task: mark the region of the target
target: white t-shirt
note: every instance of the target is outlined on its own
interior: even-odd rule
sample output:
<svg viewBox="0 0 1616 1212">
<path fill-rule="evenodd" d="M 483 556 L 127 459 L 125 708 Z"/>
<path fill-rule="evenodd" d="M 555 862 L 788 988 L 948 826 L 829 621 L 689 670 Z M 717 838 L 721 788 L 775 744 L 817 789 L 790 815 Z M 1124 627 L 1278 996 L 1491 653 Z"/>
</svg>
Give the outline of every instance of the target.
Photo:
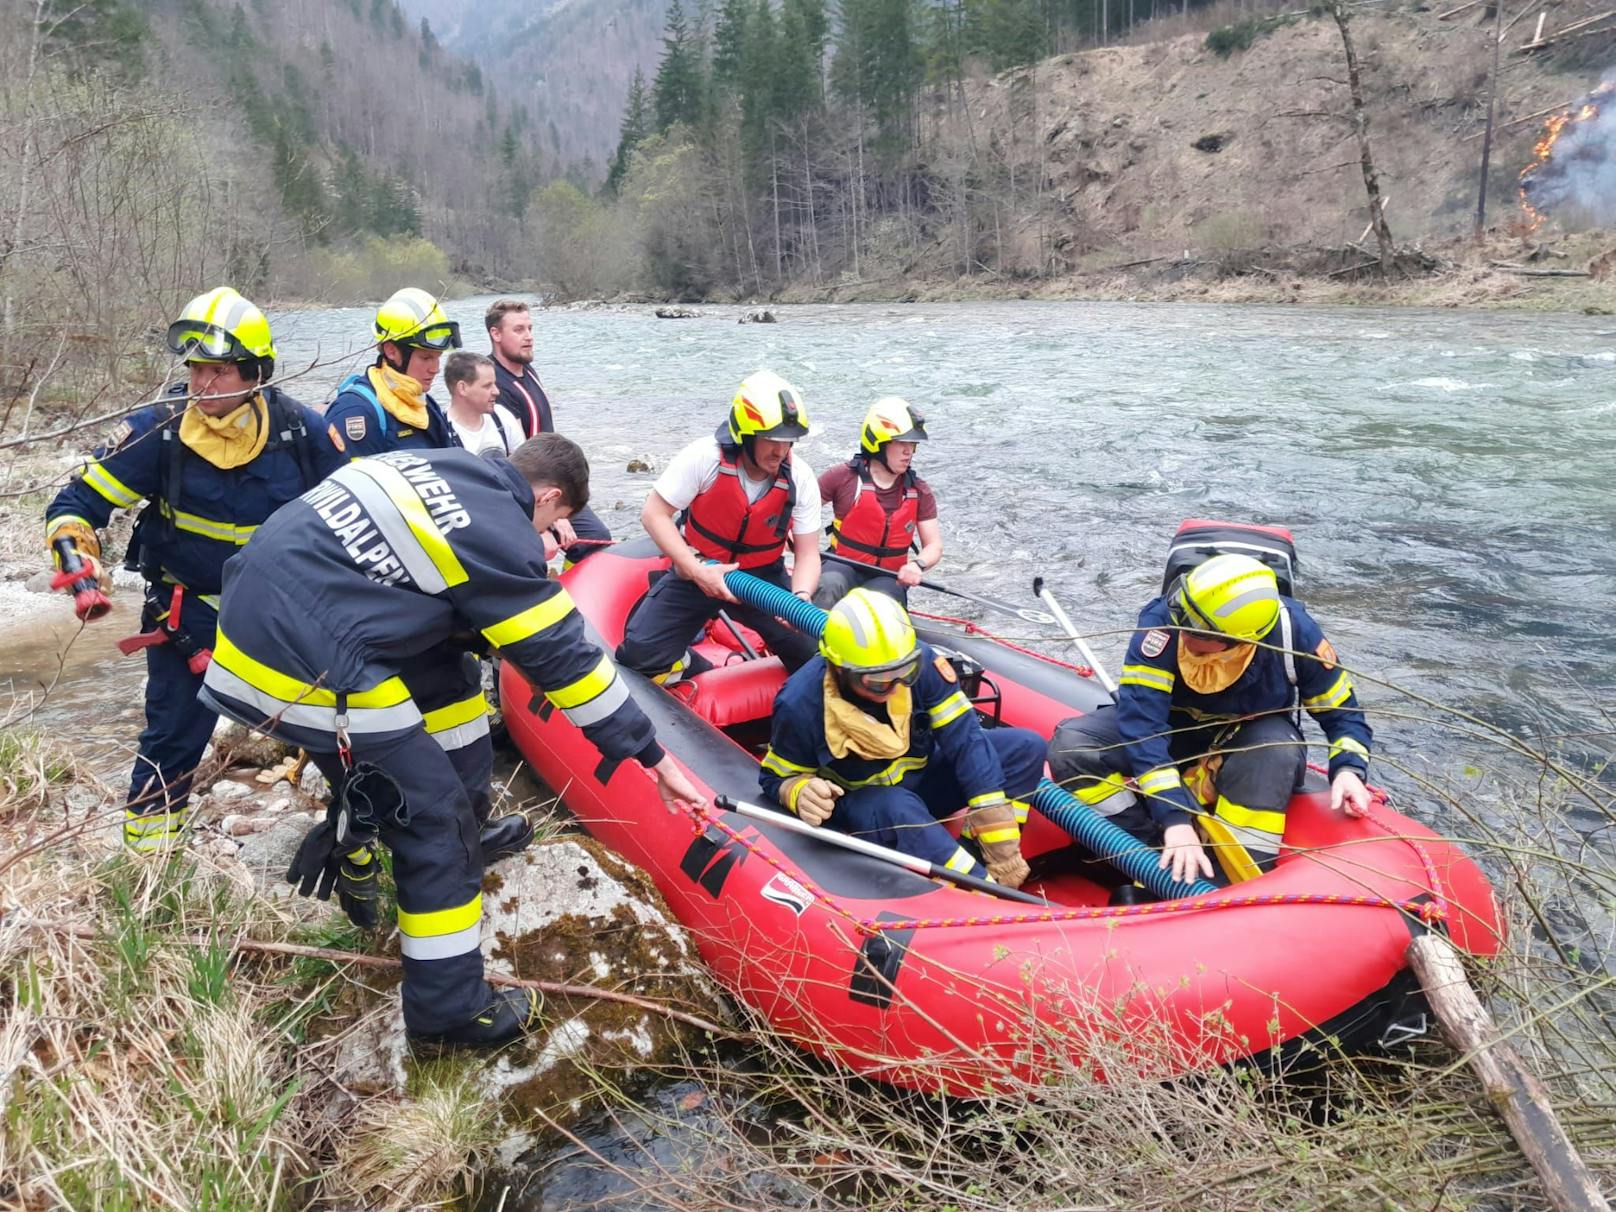
<svg viewBox="0 0 1616 1212">
<path fill-rule="evenodd" d="M 711 487 L 717 478 L 722 459 L 716 438 L 708 437 L 691 442 L 675 456 L 654 484 L 655 491 L 677 510 L 684 510 L 699 493 Z M 796 494 L 792 518 L 792 534 L 817 534 L 821 528 L 821 500 L 816 477 L 803 458 L 794 452 L 789 461 Z M 740 467 L 738 479 L 750 502 L 755 502 L 763 497 L 773 484 L 773 478 L 752 481 Z"/>
<path fill-rule="evenodd" d="M 501 405 L 495 404 L 492 414 L 481 414 L 479 428 L 469 429 L 451 415 L 450 422 L 465 448 L 475 454 L 481 455 L 485 450 L 492 449 L 508 454 L 525 440 L 520 424 L 512 414 Z"/>
</svg>

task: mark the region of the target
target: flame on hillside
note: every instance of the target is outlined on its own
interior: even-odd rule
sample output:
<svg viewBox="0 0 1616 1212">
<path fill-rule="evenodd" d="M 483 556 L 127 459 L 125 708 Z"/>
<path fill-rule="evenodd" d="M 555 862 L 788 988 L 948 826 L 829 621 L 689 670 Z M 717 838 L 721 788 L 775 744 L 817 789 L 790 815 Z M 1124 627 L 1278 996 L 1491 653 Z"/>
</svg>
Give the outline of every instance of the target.
<svg viewBox="0 0 1616 1212">
<path fill-rule="evenodd" d="M 1548 119 L 1534 147 L 1534 159 L 1519 175 L 1520 202 L 1534 232 L 1547 219 L 1548 213 L 1570 203 L 1589 212 L 1598 223 L 1616 219 L 1616 76 L 1608 77 L 1581 102 Z"/>
</svg>

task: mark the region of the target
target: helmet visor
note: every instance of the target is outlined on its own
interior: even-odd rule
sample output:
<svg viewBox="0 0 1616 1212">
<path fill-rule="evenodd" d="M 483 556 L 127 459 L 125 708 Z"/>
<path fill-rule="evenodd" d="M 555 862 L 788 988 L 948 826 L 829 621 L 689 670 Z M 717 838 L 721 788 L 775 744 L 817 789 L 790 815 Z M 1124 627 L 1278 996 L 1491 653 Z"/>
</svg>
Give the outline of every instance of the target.
<svg viewBox="0 0 1616 1212">
<path fill-rule="evenodd" d="M 170 326 L 166 335 L 166 346 L 173 354 L 186 361 L 230 362 L 251 361 L 255 356 L 234 335 L 218 325 L 191 320 L 180 320 Z"/>
<path fill-rule="evenodd" d="M 450 321 L 429 326 L 398 340 L 398 344 L 405 347 L 411 347 L 442 351 L 462 348 L 459 323 Z"/>
<path fill-rule="evenodd" d="M 918 648 L 898 665 L 884 669 L 851 671 L 851 677 L 860 688 L 876 696 L 883 696 L 891 692 L 899 685 L 911 686 L 919 679 L 921 672 L 921 655 Z"/>
</svg>

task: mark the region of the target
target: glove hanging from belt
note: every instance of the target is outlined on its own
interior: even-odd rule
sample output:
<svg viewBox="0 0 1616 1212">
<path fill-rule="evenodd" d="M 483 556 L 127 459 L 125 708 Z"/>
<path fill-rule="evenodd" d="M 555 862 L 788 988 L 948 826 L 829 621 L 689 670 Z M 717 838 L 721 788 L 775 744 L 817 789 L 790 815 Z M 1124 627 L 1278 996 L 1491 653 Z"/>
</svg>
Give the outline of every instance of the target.
<svg viewBox="0 0 1616 1212">
<path fill-rule="evenodd" d="M 1020 830 L 1014 806 L 1007 799 L 1002 798 L 972 807 L 966 814 L 963 829 L 964 834 L 975 839 L 981 849 L 990 879 L 1009 888 L 1019 888 L 1031 872 L 1021 853 Z"/>
<path fill-rule="evenodd" d="M 367 762 L 353 763 L 347 749 L 343 749 L 344 775 L 324 821 L 313 827 L 303 840 L 286 875 L 287 881 L 297 886 L 300 894 L 328 901 L 334 889 L 342 908 L 357 927 L 370 930 L 379 924 L 376 883 L 377 858 L 375 845 L 381 825 L 403 828 L 409 821 L 408 809 L 398 783 L 381 768 Z"/>
</svg>

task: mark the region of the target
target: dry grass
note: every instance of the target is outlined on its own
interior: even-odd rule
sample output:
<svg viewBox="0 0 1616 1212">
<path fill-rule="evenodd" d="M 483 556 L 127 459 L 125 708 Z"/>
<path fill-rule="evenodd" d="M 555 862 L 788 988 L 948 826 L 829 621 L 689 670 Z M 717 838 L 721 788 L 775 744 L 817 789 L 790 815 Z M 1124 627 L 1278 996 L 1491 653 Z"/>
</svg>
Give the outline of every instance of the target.
<svg viewBox="0 0 1616 1212">
<path fill-rule="evenodd" d="M 467 1081 L 452 1079 L 428 1083 L 406 1102 L 376 1099 L 361 1108 L 337 1145 L 337 1161 L 328 1184 L 329 1197 L 339 1202 L 346 1199 L 381 1212 L 399 1212 L 444 1201 L 457 1188 L 469 1198 L 475 1193 L 474 1174 L 486 1164 L 492 1147 L 493 1110 Z"/>
<path fill-rule="evenodd" d="M 237 937 L 269 938 L 366 951 L 340 916 L 305 926 L 280 902 L 249 890 L 187 849 L 138 859 L 88 843 L 86 826 L 120 815 L 110 797 L 86 818 L 57 829 L 59 778 L 39 782 L 39 771 L 66 771 L 68 761 L 39 739 L 0 732 L 0 745 L 25 756 L 0 770 L 0 854 L 0 1063 L 0 1207 L 95 1209 L 244 1209 L 429 1206 L 473 1189 L 486 1141 L 486 1114 L 448 1084 L 374 1106 L 326 1080 L 337 1042 L 310 1026 L 348 1023 L 373 996 L 355 987 L 361 977 L 325 962 L 242 956 L 232 945 Z"/>
</svg>

